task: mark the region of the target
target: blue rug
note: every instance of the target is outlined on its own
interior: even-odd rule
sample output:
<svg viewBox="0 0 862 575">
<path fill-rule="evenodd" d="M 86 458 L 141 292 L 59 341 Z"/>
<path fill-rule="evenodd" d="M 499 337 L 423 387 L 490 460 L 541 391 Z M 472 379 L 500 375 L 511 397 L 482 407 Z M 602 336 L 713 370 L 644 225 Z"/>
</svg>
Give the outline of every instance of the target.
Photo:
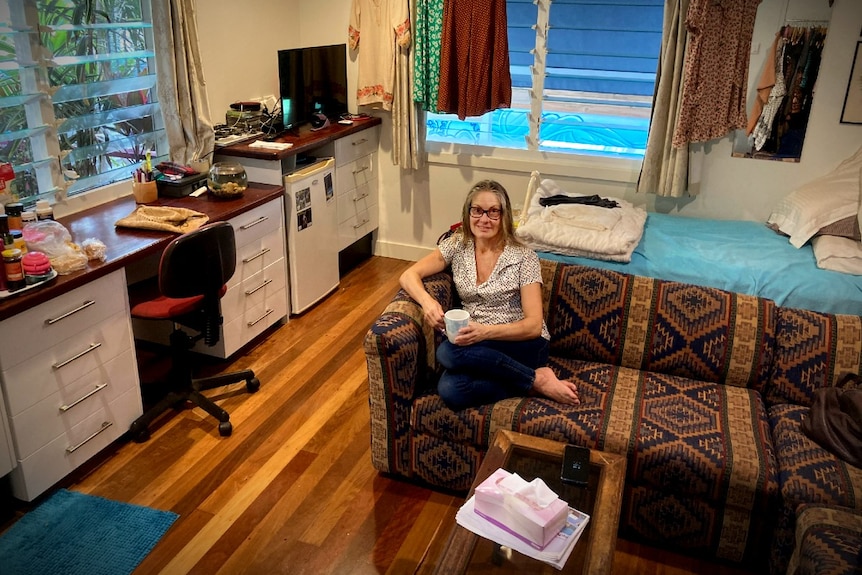
<svg viewBox="0 0 862 575">
<path fill-rule="evenodd" d="M 177 518 L 178 514 L 109 500 L 62 489 L 58 491 L 35 509 L 25 515 L 0 537 L 0 574 L 5 575 L 39 575 L 52 574 L 75 575 L 118 575 L 131 573 L 147 555 Z"/>
</svg>

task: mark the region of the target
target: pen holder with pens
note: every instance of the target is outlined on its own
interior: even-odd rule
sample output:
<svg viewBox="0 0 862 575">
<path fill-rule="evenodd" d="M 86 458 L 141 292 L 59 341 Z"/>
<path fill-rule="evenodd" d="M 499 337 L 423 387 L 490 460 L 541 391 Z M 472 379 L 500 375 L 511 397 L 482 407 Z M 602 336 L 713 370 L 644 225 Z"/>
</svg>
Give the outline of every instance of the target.
<svg viewBox="0 0 862 575">
<path fill-rule="evenodd" d="M 156 201 L 158 197 L 158 190 L 156 181 L 147 181 L 143 182 L 133 182 L 133 193 L 136 203 L 143 204 L 150 203 Z"/>
</svg>

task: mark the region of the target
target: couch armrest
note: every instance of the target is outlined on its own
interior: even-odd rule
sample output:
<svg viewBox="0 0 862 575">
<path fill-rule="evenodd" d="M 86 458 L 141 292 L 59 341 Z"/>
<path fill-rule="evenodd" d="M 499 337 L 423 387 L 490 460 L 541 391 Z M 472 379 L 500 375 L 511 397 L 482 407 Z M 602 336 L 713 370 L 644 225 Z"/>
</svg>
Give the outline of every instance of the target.
<svg viewBox="0 0 862 575">
<path fill-rule="evenodd" d="M 372 460 L 374 467 L 380 471 L 410 476 L 411 472 L 410 459 L 410 420 L 413 401 L 417 397 L 433 389 L 437 379 L 436 348 L 443 334 L 425 324 L 422 309 L 406 292 L 400 290 L 368 330 L 364 342 L 369 382 L 369 400 L 371 420 Z M 451 275 L 441 272 L 425 279 L 425 287 L 438 301 L 445 311 L 452 306 L 454 286 Z"/>
</svg>

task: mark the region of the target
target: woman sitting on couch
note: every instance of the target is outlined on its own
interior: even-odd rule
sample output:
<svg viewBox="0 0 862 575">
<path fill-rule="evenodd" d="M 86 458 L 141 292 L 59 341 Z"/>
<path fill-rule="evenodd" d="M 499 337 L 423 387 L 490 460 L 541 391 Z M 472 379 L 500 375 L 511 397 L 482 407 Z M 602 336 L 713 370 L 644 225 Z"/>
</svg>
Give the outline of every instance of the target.
<svg viewBox="0 0 862 575">
<path fill-rule="evenodd" d="M 401 287 L 422 306 L 426 322 L 438 329 L 444 329 L 444 309 L 425 289 L 422 280 L 451 266 L 456 289 L 464 307 L 470 314 L 469 325 L 460 329 L 453 343 L 445 339 L 437 351 L 437 360 L 445 369 L 438 384 L 438 392 L 446 404 L 454 410 L 491 403 L 510 397 L 538 394 L 568 405 L 579 403 L 576 385 L 560 378 L 547 366 L 550 335 L 543 319 L 540 265 L 536 253 L 516 240 L 509 196 L 503 186 L 493 180 L 478 182 L 469 192 L 462 209 L 462 224 L 458 231 L 442 241 L 433 252 L 412 265 L 400 278 Z"/>
</svg>

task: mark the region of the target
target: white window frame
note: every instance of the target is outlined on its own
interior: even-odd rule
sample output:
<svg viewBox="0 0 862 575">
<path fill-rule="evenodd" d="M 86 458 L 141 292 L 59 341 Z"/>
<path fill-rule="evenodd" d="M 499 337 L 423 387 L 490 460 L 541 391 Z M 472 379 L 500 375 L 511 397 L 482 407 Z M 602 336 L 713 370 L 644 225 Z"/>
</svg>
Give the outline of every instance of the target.
<svg viewBox="0 0 862 575">
<path fill-rule="evenodd" d="M 57 62 L 71 62 L 73 58 L 56 59 L 41 46 L 39 34 L 45 30 L 39 28 L 39 6 L 32 0 L 7 0 L 9 13 L 7 21 L 0 17 L 0 32 L 14 39 L 16 61 L 1 63 L 7 69 L 17 69 L 23 94 L 40 94 L 25 98 L 24 108 L 33 161 L 16 167 L 16 172 L 31 171 L 35 174 L 39 194 L 22 199 L 27 205 L 38 199 L 47 199 L 53 203 L 64 203 L 71 197 L 86 196 L 103 201 L 126 194 L 131 175 L 140 162 L 123 165 L 110 172 L 93 175 L 86 183 L 78 181 L 75 173 L 67 169 L 64 160 L 71 151 L 61 151 L 58 130 L 64 122 L 55 117 L 53 96 L 58 91 L 48 85 L 47 68 Z M 149 0 L 140 0 L 142 23 L 133 27 L 143 28 L 147 51 L 142 55 L 146 58 L 148 70 L 152 70 L 149 89 L 150 99 L 144 106 L 151 111 L 153 130 L 148 138 L 154 140 L 158 150 L 168 150 L 163 121 L 157 98 L 152 17 Z M 0 195 L 0 204 L 9 201 L 8 194 Z"/>
<path fill-rule="evenodd" d="M 588 174 L 590 179 L 629 184 L 635 184 L 638 179 L 643 158 L 602 156 L 580 151 L 564 152 L 544 151 L 539 149 L 539 138 L 540 120 L 543 110 L 554 104 L 535 94 L 544 94 L 545 60 L 547 35 L 550 25 L 549 19 L 552 0 L 534 0 L 537 6 L 536 41 L 533 66 L 531 66 L 532 88 L 528 89 L 513 88 L 513 102 L 526 97 L 518 92 L 526 92 L 529 99 L 529 133 L 526 139 L 526 149 L 521 149 L 448 142 L 425 139 L 428 164 L 459 166 L 527 173 L 538 169 L 543 175 L 563 177 L 583 177 Z M 646 117 L 649 118 L 649 108 L 646 108 Z"/>
</svg>

